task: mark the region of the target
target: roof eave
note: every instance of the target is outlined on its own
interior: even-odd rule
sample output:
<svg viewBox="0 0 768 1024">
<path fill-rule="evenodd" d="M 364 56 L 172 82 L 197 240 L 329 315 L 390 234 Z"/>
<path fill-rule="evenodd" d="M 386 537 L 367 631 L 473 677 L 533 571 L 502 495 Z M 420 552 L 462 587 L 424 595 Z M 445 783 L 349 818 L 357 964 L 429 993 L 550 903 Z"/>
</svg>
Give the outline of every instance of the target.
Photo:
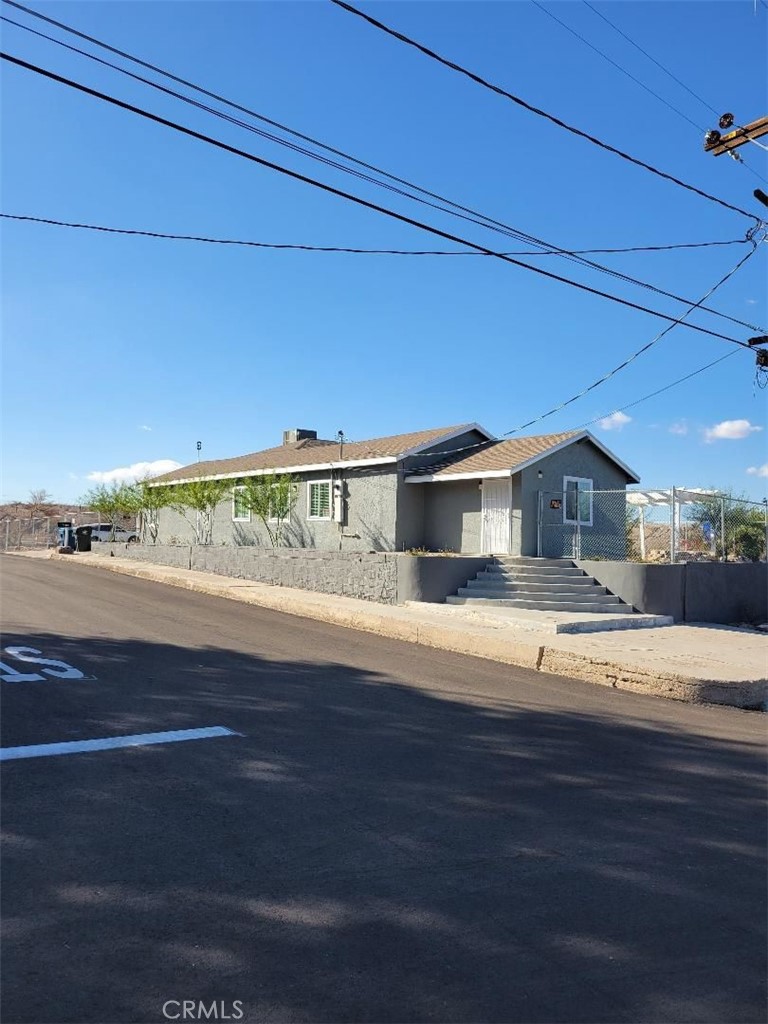
<svg viewBox="0 0 768 1024">
<path fill-rule="evenodd" d="M 623 470 L 629 478 L 629 482 L 640 483 L 640 477 L 634 470 L 621 460 L 590 432 L 586 430 L 582 430 L 524 461 L 504 470 L 480 471 L 465 473 L 424 475 L 420 476 L 414 475 L 405 478 L 407 483 L 435 483 L 474 479 L 495 478 L 513 475 L 535 464 L 570 445 L 583 440 L 588 440 L 608 458 Z"/>
<path fill-rule="evenodd" d="M 169 486 L 194 482 L 236 479 L 275 474 L 288 474 L 330 471 L 340 469 L 362 467 L 387 464 L 395 464 L 399 458 L 395 456 L 385 456 L 368 459 L 349 460 L 282 467 L 273 467 L 257 469 L 242 469 L 238 471 L 229 473 L 218 473 L 179 478 L 167 479 L 158 478 L 152 481 L 148 486 Z"/>
<path fill-rule="evenodd" d="M 466 473 L 448 474 L 432 474 L 412 475 L 405 478 L 405 483 L 435 483 L 497 478 L 508 478 L 516 471 L 513 469 L 504 469 L 502 470 L 480 470 Z"/>
</svg>

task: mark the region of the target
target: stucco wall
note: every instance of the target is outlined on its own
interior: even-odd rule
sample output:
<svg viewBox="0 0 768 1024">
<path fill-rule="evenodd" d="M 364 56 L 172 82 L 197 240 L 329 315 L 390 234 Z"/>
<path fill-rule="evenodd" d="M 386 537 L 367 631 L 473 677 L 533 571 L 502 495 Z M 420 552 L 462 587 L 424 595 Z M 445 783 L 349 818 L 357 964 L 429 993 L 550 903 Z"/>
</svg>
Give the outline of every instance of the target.
<svg viewBox="0 0 768 1024">
<path fill-rule="evenodd" d="M 594 491 L 625 489 L 628 479 L 623 470 L 586 439 L 567 446 L 521 471 L 521 498 L 522 520 L 520 555 L 531 556 L 537 555 L 537 491 L 562 493 L 564 476 L 571 476 L 592 479 Z M 581 530 L 582 557 L 592 554 L 603 554 L 607 545 L 613 557 L 620 557 L 624 550 L 616 547 L 626 543 L 625 506 L 622 500 L 605 501 L 597 500 L 593 503 L 593 527 L 583 526 Z M 543 555 L 549 557 L 572 556 L 573 526 L 562 524 L 562 510 L 557 517 L 557 525 L 547 527 L 543 537 L 544 545 Z"/>
<path fill-rule="evenodd" d="M 768 566 L 764 563 L 682 563 L 671 565 L 661 565 L 595 560 L 580 560 L 576 563 L 614 594 L 643 613 L 671 615 L 678 621 L 730 624 L 768 622 Z"/>
<path fill-rule="evenodd" d="M 442 550 L 466 553 L 479 553 L 481 549 L 481 491 L 477 480 L 423 484 L 408 484 L 404 486 L 424 490 L 424 546 L 431 550 Z"/>
<path fill-rule="evenodd" d="M 415 467 L 421 468 L 439 463 L 444 460 L 445 452 L 452 452 L 488 441 L 484 435 L 473 429 L 448 440 L 431 446 L 425 449 L 416 456 L 403 460 L 403 471 L 405 476 Z"/>
<path fill-rule="evenodd" d="M 366 469 L 347 470 L 342 474 L 346 500 L 346 521 L 342 530 L 336 521 L 309 520 L 308 515 L 309 482 L 331 479 L 328 471 L 301 475 L 296 505 L 284 530 L 285 547 L 299 547 L 335 551 L 359 552 L 396 550 L 395 530 L 398 492 L 397 468 L 393 465 Z M 232 518 L 232 501 L 230 497 L 218 505 L 214 518 L 212 540 L 214 545 L 227 545 L 270 548 L 271 543 L 263 524 L 254 517 L 248 522 L 234 522 Z M 193 529 L 184 517 L 170 509 L 160 511 L 158 541 L 162 543 L 192 543 L 194 539 Z M 186 513 L 194 521 L 194 513 Z"/>
<path fill-rule="evenodd" d="M 444 603 L 447 596 L 453 594 L 486 567 L 491 560 L 491 556 L 468 557 L 446 557 L 428 555 L 422 556 L 401 557 L 398 562 L 397 598 L 399 603 L 414 601 L 437 603 Z"/>
<path fill-rule="evenodd" d="M 764 563 L 691 563 L 686 564 L 685 612 L 687 621 L 731 623 L 768 623 L 768 565 Z"/>
<path fill-rule="evenodd" d="M 611 592 L 643 614 L 671 615 L 677 622 L 685 621 L 686 564 L 669 565 L 643 564 L 620 561 L 588 560 L 577 560 L 576 564 Z"/>
<path fill-rule="evenodd" d="M 511 519 L 511 556 L 522 556 L 523 536 L 523 494 L 522 473 L 517 473 L 512 476 L 511 487 L 512 500 Z"/>
<path fill-rule="evenodd" d="M 401 471 L 398 481 L 397 502 L 396 550 L 401 551 L 424 546 L 425 511 L 424 494 L 424 487 L 405 484 L 404 475 Z"/>
</svg>

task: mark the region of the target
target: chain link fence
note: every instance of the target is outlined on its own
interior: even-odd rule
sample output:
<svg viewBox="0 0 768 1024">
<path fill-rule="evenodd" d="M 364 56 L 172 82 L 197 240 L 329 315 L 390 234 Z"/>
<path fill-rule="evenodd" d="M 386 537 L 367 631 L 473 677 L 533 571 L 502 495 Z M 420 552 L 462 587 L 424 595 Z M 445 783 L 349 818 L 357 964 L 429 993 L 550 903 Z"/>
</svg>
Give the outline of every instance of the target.
<svg viewBox="0 0 768 1024">
<path fill-rule="evenodd" d="M 646 489 L 597 491 L 579 487 L 578 480 L 568 491 L 539 491 L 537 545 L 539 556 L 664 563 L 688 561 L 765 561 L 768 544 L 768 507 L 765 503 L 738 499 L 717 491 L 695 488 Z"/>
<path fill-rule="evenodd" d="M 57 546 L 58 538 L 57 517 L 44 517 L 46 518 L 6 519 L 0 522 L 0 541 L 5 551 L 12 550 L 42 549 Z"/>
</svg>

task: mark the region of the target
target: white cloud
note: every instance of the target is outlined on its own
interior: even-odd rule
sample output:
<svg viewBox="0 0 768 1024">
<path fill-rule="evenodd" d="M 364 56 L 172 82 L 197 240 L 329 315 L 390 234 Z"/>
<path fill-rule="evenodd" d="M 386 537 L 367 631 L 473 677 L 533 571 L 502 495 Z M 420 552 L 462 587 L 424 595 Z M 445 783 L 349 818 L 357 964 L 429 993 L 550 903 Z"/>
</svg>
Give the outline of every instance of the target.
<svg viewBox="0 0 768 1024">
<path fill-rule="evenodd" d="M 105 471 L 94 471 L 88 474 L 87 479 L 98 483 L 133 482 L 148 476 L 155 476 L 166 473 L 181 467 L 181 463 L 168 459 L 162 459 L 149 462 L 138 462 L 126 467 L 121 467 Z"/>
<path fill-rule="evenodd" d="M 598 426 L 604 430 L 621 430 L 627 423 L 631 422 L 631 417 L 619 411 L 617 411 L 599 421 Z"/>
<path fill-rule="evenodd" d="M 750 298 L 746 300 L 747 304 L 753 305 L 757 304 L 758 300 L 751 298 Z"/>
<path fill-rule="evenodd" d="M 729 439 L 734 440 L 746 438 L 752 433 L 762 430 L 762 427 L 753 425 L 746 419 L 740 419 L 736 420 L 726 420 L 704 430 L 704 436 L 707 443 L 720 439 Z"/>
<path fill-rule="evenodd" d="M 686 421 L 682 420 L 671 424 L 668 429 L 671 434 L 683 436 L 688 434 L 688 426 Z"/>
<path fill-rule="evenodd" d="M 765 463 L 760 466 L 754 466 L 750 467 L 746 470 L 747 474 L 756 476 L 761 477 L 768 477 L 768 463 Z"/>
<path fill-rule="evenodd" d="M 150 432 L 152 431 L 152 427 L 148 425 L 143 424 L 139 426 L 140 431 Z"/>
</svg>

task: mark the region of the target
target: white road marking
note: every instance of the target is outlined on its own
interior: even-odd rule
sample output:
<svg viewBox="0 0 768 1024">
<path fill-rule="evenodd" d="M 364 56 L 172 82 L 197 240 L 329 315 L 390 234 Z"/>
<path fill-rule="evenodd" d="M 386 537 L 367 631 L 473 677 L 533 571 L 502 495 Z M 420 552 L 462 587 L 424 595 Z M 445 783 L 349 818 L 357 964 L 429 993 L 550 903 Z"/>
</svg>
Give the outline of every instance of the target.
<svg viewBox="0 0 768 1024">
<path fill-rule="evenodd" d="M 225 727 L 211 727 L 119 736 L 100 739 L 31 745 L 5 748 L 0 749 L 0 761 L 16 759 L 63 755 L 119 748 L 194 740 L 226 736 L 238 736 L 243 735 Z"/>
<path fill-rule="evenodd" d="M 9 682 L 21 682 L 44 681 L 48 675 L 60 679 L 75 679 L 82 680 L 88 678 L 81 671 L 62 661 L 43 658 L 39 650 L 31 647 L 12 646 L 4 648 L 4 653 L 19 661 L 43 666 L 42 671 L 46 675 L 20 673 L 13 667 L 0 662 L 0 671 L 3 675 L 3 680 Z"/>
<path fill-rule="evenodd" d="M 47 677 L 34 673 L 21 673 L 12 666 L 0 661 L 0 678 L 4 682 L 9 682 L 13 683 L 22 682 L 34 682 L 45 681 Z"/>
</svg>

